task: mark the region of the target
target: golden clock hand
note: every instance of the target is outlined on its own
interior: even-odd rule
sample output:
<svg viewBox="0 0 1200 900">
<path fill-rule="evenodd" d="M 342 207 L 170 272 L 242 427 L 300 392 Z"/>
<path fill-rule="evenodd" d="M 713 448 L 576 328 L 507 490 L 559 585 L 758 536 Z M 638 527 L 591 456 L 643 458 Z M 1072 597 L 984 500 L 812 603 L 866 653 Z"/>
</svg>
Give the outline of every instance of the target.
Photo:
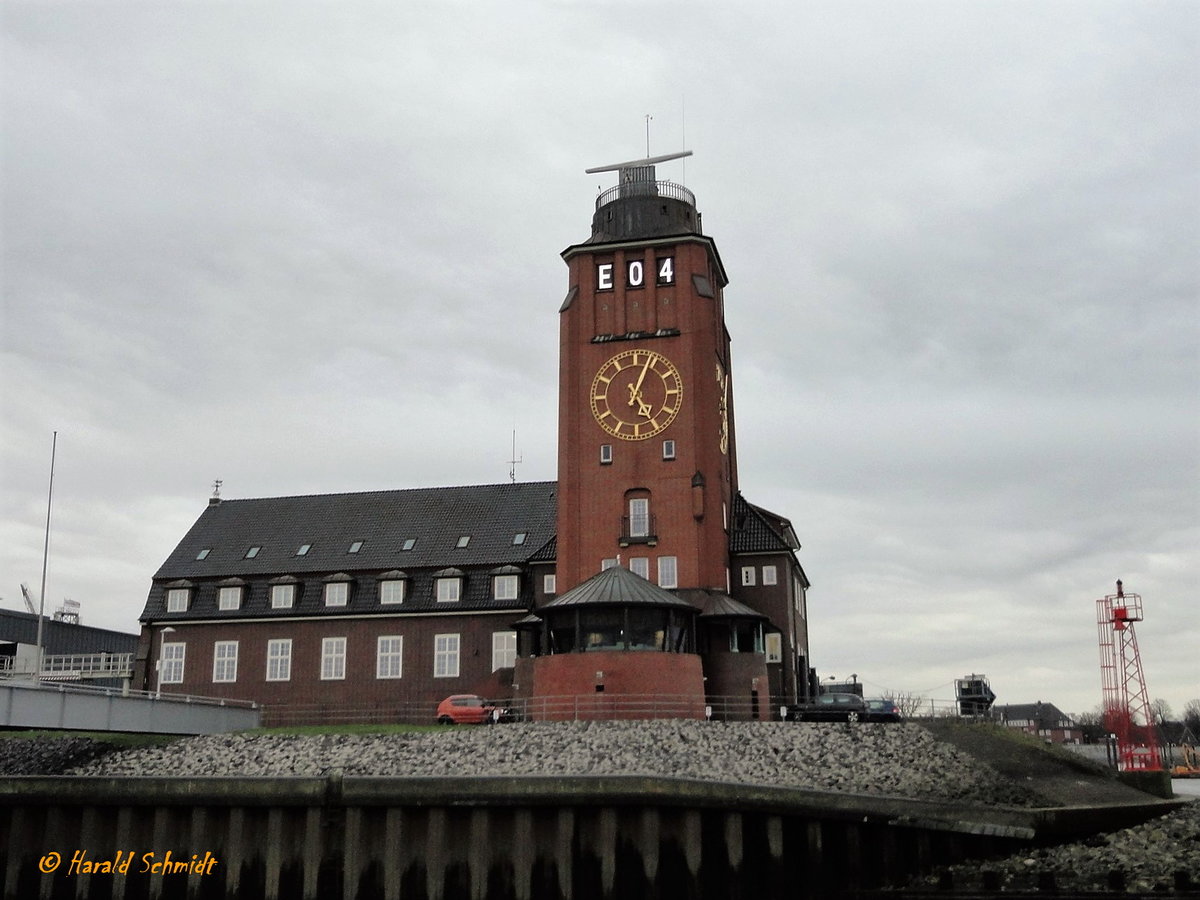
<svg viewBox="0 0 1200 900">
<path fill-rule="evenodd" d="M 648 354 L 646 362 L 636 382 L 631 391 L 630 404 L 632 407 L 635 395 L 640 398 L 641 394 L 641 387 L 651 363 L 654 358 Z"/>
</svg>

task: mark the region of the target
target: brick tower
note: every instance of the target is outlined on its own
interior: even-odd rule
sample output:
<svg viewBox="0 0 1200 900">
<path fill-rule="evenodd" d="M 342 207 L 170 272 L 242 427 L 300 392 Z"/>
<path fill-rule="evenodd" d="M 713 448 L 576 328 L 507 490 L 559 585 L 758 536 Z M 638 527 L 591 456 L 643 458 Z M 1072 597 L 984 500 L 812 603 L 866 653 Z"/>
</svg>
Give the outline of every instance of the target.
<svg viewBox="0 0 1200 900">
<path fill-rule="evenodd" d="M 619 183 L 598 196 L 589 239 L 562 252 L 569 269 L 569 291 L 560 311 L 559 455 L 557 547 L 558 591 L 569 590 L 616 561 L 663 588 L 729 590 L 729 516 L 737 489 L 729 340 L 723 316 L 722 291 L 728 281 L 714 241 L 702 234 L 693 194 L 681 185 L 656 179 L 655 164 L 691 154 L 683 153 L 589 169 L 589 173 L 617 171 Z"/>
</svg>

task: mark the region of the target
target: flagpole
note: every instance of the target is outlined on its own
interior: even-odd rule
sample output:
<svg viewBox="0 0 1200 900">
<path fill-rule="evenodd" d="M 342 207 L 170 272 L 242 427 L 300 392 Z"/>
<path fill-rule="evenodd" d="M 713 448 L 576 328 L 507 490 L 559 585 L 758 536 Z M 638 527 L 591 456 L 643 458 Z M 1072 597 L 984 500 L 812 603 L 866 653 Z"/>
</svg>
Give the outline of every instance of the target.
<svg viewBox="0 0 1200 900">
<path fill-rule="evenodd" d="M 52 452 L 49 483 L 43 561 L 38 622 L 36 642 L 36 662 L 35 681 L 40 683 L 42 674 L 44 651 L 43 642 L 46 587 L 53 487 L 57 436 L 57 431 L 53 431 Z"/>
</svg>

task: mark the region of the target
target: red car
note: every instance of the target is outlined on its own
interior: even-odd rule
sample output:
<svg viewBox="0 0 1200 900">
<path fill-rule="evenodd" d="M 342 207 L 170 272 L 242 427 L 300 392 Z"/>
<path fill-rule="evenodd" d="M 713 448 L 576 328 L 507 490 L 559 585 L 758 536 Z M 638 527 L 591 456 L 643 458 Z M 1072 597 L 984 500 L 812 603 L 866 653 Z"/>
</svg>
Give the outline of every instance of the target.
<svg viewBox="0 0 1200 900">
<path fill-rule="evenodd" d="M 438 704 L 436 715 L 437 724 L 449 725 L 454 724 L 486 724 L 504 720 L 508 711 L 474 694 L 461 694 L 447 697 Z"/>
</svg>

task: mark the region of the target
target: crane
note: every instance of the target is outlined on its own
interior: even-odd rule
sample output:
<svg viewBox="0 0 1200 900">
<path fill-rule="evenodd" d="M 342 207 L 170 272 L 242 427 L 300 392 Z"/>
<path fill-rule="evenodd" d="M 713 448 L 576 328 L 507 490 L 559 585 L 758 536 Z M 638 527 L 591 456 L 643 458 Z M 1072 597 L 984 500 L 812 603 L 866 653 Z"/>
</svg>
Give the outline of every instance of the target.
<svg viewBox="0 0 1200 900">
<path fill-rule="evenodd" d="M 21 583 L 20 586 L 21 592 L 26 606 L 29 612 L 34 615 L 38 615 L 38 610 L 31 597 L 28 587 L 25 583 Z"/>
<path fill-rule="evenodd" d="M 1143 620 L 1141 595 L 1124 593 L 1122 581 L 1116 583 L 1117 592 L 1097 601 L 1097 619 L 1099 635 L 1103 696 L 1102 703 L 1106 730 L 1116 737 L 1119 766 L 1121 770 L 1161 770 L 1162 762 L 1133 623 Z"/>
</svg>

